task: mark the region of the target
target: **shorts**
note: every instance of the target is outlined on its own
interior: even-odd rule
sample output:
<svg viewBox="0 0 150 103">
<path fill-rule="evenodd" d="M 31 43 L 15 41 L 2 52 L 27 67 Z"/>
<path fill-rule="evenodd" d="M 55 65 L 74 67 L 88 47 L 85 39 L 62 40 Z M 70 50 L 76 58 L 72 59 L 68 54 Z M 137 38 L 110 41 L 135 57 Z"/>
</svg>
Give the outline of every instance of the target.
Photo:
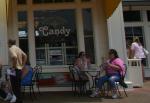
<svg viewBox="0 0 150 103">
<path fill-rule="evenodd" d="M 142 65 L 145 66 L 146 66 L 146 58 L 142 58 L 141 61 Z"/>
</svg>

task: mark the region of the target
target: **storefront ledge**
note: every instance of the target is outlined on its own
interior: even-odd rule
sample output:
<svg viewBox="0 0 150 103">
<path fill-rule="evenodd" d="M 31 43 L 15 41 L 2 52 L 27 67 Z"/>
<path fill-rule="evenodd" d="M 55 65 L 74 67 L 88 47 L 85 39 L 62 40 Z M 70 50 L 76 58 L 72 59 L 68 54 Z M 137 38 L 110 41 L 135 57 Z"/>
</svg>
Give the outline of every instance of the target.
<svg viewBox="0 0 150 103">
<path fill-rule="evenodd" d="M 49 91 L 54 92 L 52 91 L 56 92 L 67 91 L 72 91 L 72 87 L 40 87 L 40 92 L 51 92 Z M 38 89 L 36 88 L 33 89 L 35 90 L 33 91 L 38 92 Z M 27 92 L 29 92 L 29 90 L 24 91 Z"/>
<path fill-rule="evenodd" d="M 59 73 L 64 72 L 69 72 L 69 65 L 59 65 L 55 66 L 42 66 L 42 71 L 43 73 L 52 72 L 61 72 Z M 98 69 L 99 67 L 94 64 L 93 64 L 89 67 L 92 69 Z"/>
<path fill-rule="evenodd" d="M 59 67 L 61 68 L 58 67 L 56 68 L 44 68 L 42 71 L 42 73 L 54 72 L 56 73 L 59 72 L 57 73 L 61 72 L 59 73 L 63 72 L 61 73 L 65 72 L 69 72 L 69 67 L 67 68 Z"/>
<path fill-rule="evenodd" d="M 150 77 L 144 77 L 144 80 L 150 80 Z"/>
<path fill-rule="evenodd" d="M 58 68 L 68 68 L 70 66 L 68 65 L 58 65 L 54 66 L 48 65 L 42 65 L 42 68 L 46 68 L 45 69 L 49 68 L 53 69 Z"/>
</svg>

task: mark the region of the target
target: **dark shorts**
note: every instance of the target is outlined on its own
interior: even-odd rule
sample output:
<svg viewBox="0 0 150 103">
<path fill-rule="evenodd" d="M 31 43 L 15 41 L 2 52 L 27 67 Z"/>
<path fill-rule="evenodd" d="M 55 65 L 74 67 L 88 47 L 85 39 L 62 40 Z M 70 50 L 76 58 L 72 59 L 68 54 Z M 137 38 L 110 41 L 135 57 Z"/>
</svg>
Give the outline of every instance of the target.
<svg viewBox="0 0 150 103">
<path fill-rule="evenodd" d="M 145 66 L 146 66 L 146 58 L 142 58 L 141 61 L 142 65 Z"/>
</svg>

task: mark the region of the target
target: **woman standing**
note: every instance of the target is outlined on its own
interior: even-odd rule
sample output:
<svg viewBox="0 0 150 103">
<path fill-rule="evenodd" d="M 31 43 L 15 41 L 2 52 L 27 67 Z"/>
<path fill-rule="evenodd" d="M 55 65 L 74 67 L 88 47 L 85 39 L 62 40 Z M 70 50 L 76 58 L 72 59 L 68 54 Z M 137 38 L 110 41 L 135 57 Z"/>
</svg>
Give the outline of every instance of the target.
<svg viewBox="0 0 150 103">
<path fill-rule="evenodd" d="M 143 47 L 138 37 L 137 36 L 131 46 L 132 54 L 132 58 L 137 59 L 141 59 L 142 64 L 145 66 L 146 64 L 146 55 L 144 53 Z"/>
</svg>

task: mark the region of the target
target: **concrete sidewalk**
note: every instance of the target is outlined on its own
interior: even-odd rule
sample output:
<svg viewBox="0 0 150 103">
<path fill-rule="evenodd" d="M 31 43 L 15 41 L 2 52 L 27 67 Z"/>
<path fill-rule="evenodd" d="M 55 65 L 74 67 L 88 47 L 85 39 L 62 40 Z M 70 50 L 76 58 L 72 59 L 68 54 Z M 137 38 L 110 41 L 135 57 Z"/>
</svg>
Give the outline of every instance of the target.
<svg viewBox="0 0 150 103">
<path fill-rule="evenodd" d="M 105 98 L 101 97 L 97 98 L 90 98 L 87 96 L 80 97 L 76 96 L 73 96 L 73 94 L 69 92 L 53 92 L 41 93 L 41 95 L 37 94 L 37 97 L 33 102 L 29 96 L 29 94 L 26 94 L 24 98 L 24 103 L 150 103 L 150 81 L 148 81 L 144 83 L 144 87 L 142 88 L 135 88 L 133 89 L 135 90 L 126 92 L 128 93 L 128 97 L 127 98 L 124 94 L 124 92 L 122 92 L 122 97 L 121 97 L 117 99 Z M 0 100 L 0 103 L 4 103 L 5 102 L 1 102 Z"/>
<path fill-rule="evenodd" d="M 40 95 L 38 94 L 37 96 L 38 98 L 32 102 L 37 103 L 102 103 L 100 102 L 105 103 L 150 103 L 150 81 L 146 81 L 143 88 L 135 88 L 133 89 L 135 90 L 126 92 L 128 93 L 128 97 L 125 96 L 123 92 L 122 95 L 122 97 L 118 99 L 104 98 L 103 97 L 99 98 L 90 98 L 87 96 L 80 97 L 74 96 L 70 93 L 63 92 L 57 93 L 58 92 L 54 93 L 50 93 L 52 92 L 47 93 L 43 93 Z M 24 103 L 32 103 L 31 99 L 30 98 L 26 96 L 27 99 L 24 100 Z"/>
</svg>

